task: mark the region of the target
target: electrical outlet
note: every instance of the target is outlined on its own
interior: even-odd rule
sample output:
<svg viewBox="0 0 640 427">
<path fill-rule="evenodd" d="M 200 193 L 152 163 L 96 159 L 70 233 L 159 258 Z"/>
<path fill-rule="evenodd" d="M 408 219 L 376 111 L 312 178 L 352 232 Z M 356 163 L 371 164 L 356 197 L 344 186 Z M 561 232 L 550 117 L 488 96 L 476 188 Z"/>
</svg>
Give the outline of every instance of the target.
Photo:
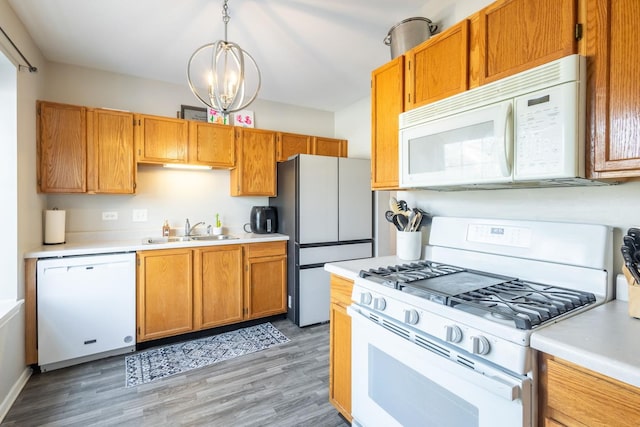
<svg viewBox="0 0 640 427">
<path fill-rule="evenodd" d="M 147 209 L 134 209 L 132 213 L 132 221 L 135 222 L 146 222 L 148 219 L 148 213 Z"/>
<path fill-rule="evenodd" d="M 118 219 L 118 212 L 116 211 L 104 211 L 106 212 L 102 212 L 102 220 L 105 221 L 113 221 Z"/>
</svg>

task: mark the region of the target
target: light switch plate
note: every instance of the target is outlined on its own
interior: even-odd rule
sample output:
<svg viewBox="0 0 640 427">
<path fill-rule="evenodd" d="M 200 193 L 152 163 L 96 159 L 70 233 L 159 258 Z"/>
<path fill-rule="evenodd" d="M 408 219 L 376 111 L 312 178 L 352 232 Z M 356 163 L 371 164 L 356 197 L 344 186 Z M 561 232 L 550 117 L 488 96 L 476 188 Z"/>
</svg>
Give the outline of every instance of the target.
<svg viewBox="0 0 640 427">
<path fill-rule="evenodd" d="M 134 209 L 132 212 L 132 221 L 135 222 L 146 222 L 148 219 L 148 213 L 147 209 Z"/>
</svg>

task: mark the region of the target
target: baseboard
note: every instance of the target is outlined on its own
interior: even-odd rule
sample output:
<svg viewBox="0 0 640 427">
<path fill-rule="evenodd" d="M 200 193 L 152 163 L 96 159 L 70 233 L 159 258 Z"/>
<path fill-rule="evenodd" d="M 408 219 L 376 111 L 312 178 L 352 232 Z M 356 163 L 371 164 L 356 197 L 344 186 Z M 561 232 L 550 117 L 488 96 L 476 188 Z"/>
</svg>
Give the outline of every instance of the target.
<svg viewBox="0 0 640 427">
<path fill-rule="evenodd" d="M 2 422 L 21 391 L 23 389 L 31 375 L 33 369 L 26 367 L 4 400 L 0 404 L 0 423 Z"/>
</svg>

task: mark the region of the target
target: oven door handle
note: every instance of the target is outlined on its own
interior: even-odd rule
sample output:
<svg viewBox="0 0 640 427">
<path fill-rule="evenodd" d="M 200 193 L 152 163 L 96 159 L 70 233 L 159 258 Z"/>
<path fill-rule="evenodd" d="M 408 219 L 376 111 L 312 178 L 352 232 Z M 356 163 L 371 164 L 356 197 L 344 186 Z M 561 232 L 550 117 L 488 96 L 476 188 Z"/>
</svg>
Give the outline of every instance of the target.
<svg viewBox="0 0 640 427">
<path fill-rule="evenodd" d="M 433 362 L 442 363 L 441 369 L 447 370 L 447 364 L 454 364 L 452 369 L 471 369 L 470 375 L 464 375 L 465 380 L 499 397 L 510 401 L 514 401 L 521 398 L 524 400 L 529 396 L 522 396 L 523 393 L 528 395 L 528 390 L 531 390 L 531 378 L 525 377 L 519 377 L 517 380 L 511 377 L 504 375 L 499 371 L 491 368 L 487 368 L 484 373 L 474 371 L 470 368 L 463 368 L 451 359 L 439 355 L 433 354 Z M 372 325 L 376 323 L 372 320 L 356 305 L 347 306 L 347 312 L 353 321 L 366 322 Z M 384 327 L 380 326 L 383 330 L 398 336 L 401 340 L 406 338 L 396 334 L 392 331 Z"/>
</svg>

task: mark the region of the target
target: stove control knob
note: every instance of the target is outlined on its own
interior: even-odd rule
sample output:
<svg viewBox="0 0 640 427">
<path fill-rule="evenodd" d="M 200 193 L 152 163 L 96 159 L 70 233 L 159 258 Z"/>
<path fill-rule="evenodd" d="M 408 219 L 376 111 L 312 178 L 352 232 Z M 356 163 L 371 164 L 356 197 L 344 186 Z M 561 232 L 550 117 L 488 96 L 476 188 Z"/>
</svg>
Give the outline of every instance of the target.
<svg viewBox="0 0 640 427">
<path fill-rule="evenodd" d="M 373 303 L 374 309 L 381 311 L 384 311 L 386 307 L 386 300 L 382 297 L 378 297 L 374 299 Z"/>
<path fill-rule="evenodd" d="M 453 325 L 449 325 L 445 326 L 445 338 L 447 342 L 457 343 L 461 342 L 463 337 L 462 331 L 459 326 Z"/>
<path fill-rule="evenodd" d="M 486 337 L 479 335 L 481 336 L 474 336 L 470 339 L 472 339 L 472 351 L 474 354 L 485 355 L 489 353 L 490 349 L 490 343 Z"/>
<path fill-rule="evenodd" d="M 360 295 L 360 303 L 364 305 L 370 305 L 372 301 L 372 297 L 371 293 L 367 292 L 362 292 Z"/>
<path fill-rule="evenodd" d="M 417 324 L 419 320 L 419 315 L 416 309 L 407 309 L 405 310 L 404 311 L 404 323 L 408 324 L 413 325 Z"/>
</svg>

